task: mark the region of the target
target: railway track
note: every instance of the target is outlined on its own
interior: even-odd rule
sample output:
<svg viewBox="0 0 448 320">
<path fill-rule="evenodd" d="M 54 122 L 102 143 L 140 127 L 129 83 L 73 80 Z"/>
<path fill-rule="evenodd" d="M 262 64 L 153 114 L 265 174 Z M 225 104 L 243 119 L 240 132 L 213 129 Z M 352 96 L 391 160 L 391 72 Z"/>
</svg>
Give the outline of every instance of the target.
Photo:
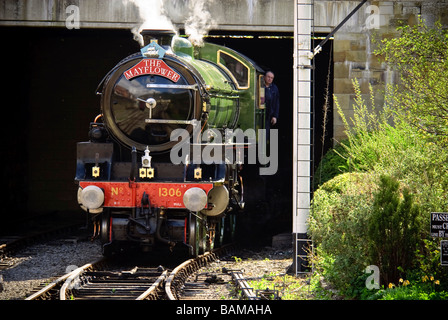
<svg viewBox="0 0 448 320">
<path fill-rule="evenodd" d="M 163 285 L 168 273 L 169 272 L 161 267 L 154 268 L 144 267 L 135 267 L 131 269 L 115 268 L 117 267 L 110 268 L 108 260 L 104 258 L 94 262 L 89 263 L 66 274 L 56 279 L 49 284 L 29 296 L 24 300 L 148 300 L 163 299 L 164 296 Z"/>
<path fill-rule="evenodd" d="M 226 246 L 206 253 L 194 259 L 187 260 L 174 269 L 167 280 L 166 284 L 166 288 L 167 298 L 170 300 L 179 300 L 182 296 L 184 285 L 188 278 L 201 268 L 211 262 L 219 258 L 220 256 L 228 254 L 232 247 L 233 246 Z"/>
<path fill-rule="evenodd" d="M 16 236 L 4 236 L 0 237 L 0 259 L 3 259 L 10 255 L 11 255 L 23 248 L 39 241 L 43 241 L 66 234 L 74 231 L 80 228 L 83 225 L 79 223 L 73 223 L 71 224 L 63 225 L 48 229 L 40 230 Z"/>
<path fill-rule="evenodd" d="M 224 247 L 204 254 L 196 258 L 185 261 L 170 271 L 161 266 L 155 267 L 141 267 L 137 266 L 132 268 L 110 267 L 108 259 L 101 259 L 78 268 L 56 279 L 46 286 L 37 290 L 25 300 L 153 300 L 160 299 L 177 300 L 181 297 L 185 282 L 191 275 L 204 266 L 230 251 L 231 247 Z"/>
<path fill-rule="evenodd" d="M 56 278 L 52 281 L 49 284 L 45 285 L 41 288 L 36 289 L 36 292 L 27 297 L 25 300 L 58 300 L 60 297 L 59 291 L 60 292 L 62 287 L 68 280 L 72 275 L 79 272 L 83 270 L 89 270 L 93 268 L 99 267 L 99 266 L 106 261 L 103 258 L 94 262 L 87 264 L 64 275 Z"/>
<path fill-rule="evenodd" d="M 104 258 L 85 265 L 60 277 L 55 277 L 35 288 L 34 293 L 25 299 L 30 300 L 131 300 L 153 299 L 186 300 L 206 300 L 210 297 L 209 283 L 214 281 L 215 274 L 211 275 L 198 273 L 201 268 L 206 266 L 211 262 L 229 253 L 232 247 L 228 246 L 207 253 L 196 258 L 187 260 L 171 270 L 165 270 L 161 267 L 150 267 L 144 266 L 124 268 L 125 267 L 105 268 L 108 263 Z M 7 255 L 12 254 L 16 251 L 32 243 L 57 236 L 78 227 L 76 224 L 62 228 L 58 228 L 36 235 L 6 239 L 0 244 L 0 269 L 9 267 Z M 232 279 L 226 282 L 233 281 L 242 291 L 242 298 L 250 300 L 258 300 L 247 286 L 244 282 L 241 272 L 236 276 L 232 272 Z"/>
<path fill-rule="evenodd" d="M 167 275 L 167 271 L 162 268 L 156 268 L 136 267 L 130 270 L 102 271 L 86 271 L 81 268 L 71 274 L 71 275 L 65 282 L 60 291 L 60 300 L 155 300 L 163 297 L 163 283 Z"/>
</svg>

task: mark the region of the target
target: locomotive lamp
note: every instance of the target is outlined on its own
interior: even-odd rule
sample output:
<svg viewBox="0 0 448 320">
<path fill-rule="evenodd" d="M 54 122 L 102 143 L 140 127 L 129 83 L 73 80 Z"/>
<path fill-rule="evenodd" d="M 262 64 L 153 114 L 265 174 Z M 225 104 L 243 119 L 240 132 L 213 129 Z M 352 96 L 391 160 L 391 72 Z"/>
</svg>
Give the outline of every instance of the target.
<svg viewBox="0 0 448 320">
<path fill-rule="evenodd" d="M 144 151 L 145 155 L 141 157 L 142 163 L 142 168 L 140 168 L 139 173 L 140 178 L 153 178 L 154 176 L 154 168 L 151 167 L 151 159 L 152 157 L 148 154 L 150 153 L 148 145 Z"/>
<path fill-rule="evenodd" d="M 96 186 L 92 185 L 91 185 L 82 189 L 78 195 L 79 199 L 78 200 L 85 208 L 89 210 L 93 213 L 97 212 L 95 211 L 91 211 L 98 209 L 103 205 L 104 201 L 104 193 L 102 189 Z"/>
<path fill-rule="evenodd" d="M 207 203 L 207 195 L 205 191 L 200 188 L 196 187 L 194 187 L 189 189 L 184 193 L 183 200 L 184 204 L 186 208 L 193 212 L 197 212 L 205 208 L 205 207 Z"/>
</svg>

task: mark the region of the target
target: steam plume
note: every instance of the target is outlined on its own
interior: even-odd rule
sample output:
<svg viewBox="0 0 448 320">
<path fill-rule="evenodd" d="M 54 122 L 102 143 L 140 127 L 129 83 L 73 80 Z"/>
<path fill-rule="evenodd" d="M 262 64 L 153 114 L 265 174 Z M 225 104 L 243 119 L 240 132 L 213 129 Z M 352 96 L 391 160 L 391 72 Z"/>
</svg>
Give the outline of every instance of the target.
<svg viewBox="0 0 448 320">
<path fill-rule="evenodd" d="M 167 16 L 165 11 L 163 7 L 163 0 L 122 0 L 124 3 L 129 2 L 134 3 L 139 10 L 139 14 L 141 19 L 143 23 L 138 27 L 133 28 L 132 32 L 134 35 L 134 40 L 138 41 L 142 47 L 144 45 L 143 38 L 140 34 L 141 31 L 145 29 L 160 29 L 177 31 L 171 21 Z"/>
<path fill-rule="evenodd" d="M 165 29 L 172 30 L 178 33 L 171 20 L 167 15 L 164 9 L 163 0 L 122 0 L 124 4 L 131 1 L 138 9 L 142 24 L 138 27 L 133 28 L 132 31 L 135 40 L 139 42 L 142 47 L 143 45 L 143 39 L 139 32 L 145 29 Z M 208 31 L 216 25 L 208 10 L 207 3 L 212 4 L 214 0 L 188 0 L 189 10 L 188 17 L 185 21 L 185 31 L 193 45 L 198 46 L 203 46 L 203 37 L 208 34 Z"/>
<path fill-rule="evenodd" d="M 211 15 L 206 6 L 206 0 L 189 0 L 189 7 L 190 11 L 189 18 L 185 22 L 185 31 L 188 36 L 190 41 L 196 46 L 203 46 L 203 37 L 208 34 L 208 31 L 212 28 L 216 26 L 216 24 L 212 18 Z M 213 0 L 209 0 L 208 3 L 213 3 Z"/>
</svg>

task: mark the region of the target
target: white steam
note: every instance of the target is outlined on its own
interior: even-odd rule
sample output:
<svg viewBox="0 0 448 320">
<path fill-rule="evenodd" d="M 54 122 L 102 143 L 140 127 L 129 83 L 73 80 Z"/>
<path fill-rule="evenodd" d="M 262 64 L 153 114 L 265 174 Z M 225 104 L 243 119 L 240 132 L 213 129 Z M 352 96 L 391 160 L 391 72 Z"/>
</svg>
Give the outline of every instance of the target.
<svg viewBox="0 0 448 320">
<path fill-rule="evenodd" d="M 141 31 L 145 29 L 155 29 L 172 30 L 177 32 L 174 26 L 171 21 L 167 16 L 165 11 L 163 7 L 163 0 L 122 0 L 123 3 L 130 2 L 134 4 L 139 10 L 139 14 L 141 19 L 143 23 L 138 27 L 133 28 L 132 32 L 134 35 L 134 39 L 139 42 L 142 47 L 144 45 L 143 38 L 140 34 Z"/>
<path fill-rule="evenodd" d="M 207 0 L 189 0 L 189 16 L 185 23 L 185 33 L 189 36 L 189 40 L 196 46 L 203 46 L 203 37 L 208 34 L 208 31 L 212 28 L 216 26 L 216 24 L 212 18 L 210 13 L 206 5 L 207 1 L 208 4 L 213 3 L 213 0 L 205 1 Z"/>
<path fill-rule="evenodd" d="M 142 47 L 143 45 L 143 38 L 140 34 L 141 31 L 145 29 L 156 29 L 173 30 L 177 34 L 178 32 L 164 9 L 163 0 L 122 0 L 124 4 L 131 2 L 138 8 L 142 24 L 138 27 L 133 28 L 132 31 L 135 40 L 139 42 Z M 189 40 L 196 46 L 203 46 L 203 37 L 208 34 L 208 31 L 216 25 L 208 9 L 207 4 L 212 4 L 214 0 L 189 0 L 188 3 L 189 10 L 188 15 L 185 21 L 185 33 L 189 36 Z"/>
</svg>

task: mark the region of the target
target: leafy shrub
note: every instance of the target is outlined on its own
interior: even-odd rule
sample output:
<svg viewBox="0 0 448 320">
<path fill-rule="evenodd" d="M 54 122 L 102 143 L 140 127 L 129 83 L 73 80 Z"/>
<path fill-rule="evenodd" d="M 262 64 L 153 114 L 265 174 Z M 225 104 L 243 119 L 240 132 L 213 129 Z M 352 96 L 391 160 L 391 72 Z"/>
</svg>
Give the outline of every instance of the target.
<svg viewBox="0 0 448 320">
<path fill-rule="evenodd" d="M 403 188 L 402 194 L 400 194 L 399 183 L 396 179 L 388 176 L 381 176 L 380 181 L 379 190 L 374 196 L 374 200 L 372 210 L 372 214 L 369 219 L 368 226 L 369 251 L 370 261 L 379 267 L 382 283 L 396 283 L 400 277 L 400 270 L 409 270 L 415 266 L 415 250 L 419 247 L 422 241 L 421 232 L 421 226 L 419 213 L 420 207 L 413 203 L 413 197 L 410 193 L 408 188 Z"/>
<path fill-rule="evenodd" d="M 404 272 L 416 266 L 416 249 L 422 246 L 420 215 L 420 207 L 413 202 L 413 197 L 406 186 L 401 185 L 397 180 L 387 176 L 378 177 L 372 173 L 346 173 L 337 176 L 320 187 L 315 193 L 309 223 L 309 230 L 315 242 L 316 251 L 315 263 L 319 272 L 341 293 L 346 296 L 353 297 L 367 296 L 365 286 L 367 275 L 363 272 L 368 265 L 378 265 L 380 271 L 381 283 L 397 282 Z"/>
<path fill-rule="evenodd" d="M 344 141 L 338 144 L 333 148 L 328 150 L 324 156 L 321 160 L 316 170 L 315 177 L 313 183 L 314 190 L 318 189 L 321 185 L 338 175 L 349 171 L 347 160 L 346 160 L 348 155 L 344 145 Z"/>
<path fill-rule="evenodd" d="M 396 28 L 401 33 L 399 37 L 382 40 L 376 54 L 383 55 L 386 62 L 400 74 L 400 83 L 389 87 L 389 93 L 387 99 L 400 113 L 414 130 L 426 134 L 436 141 L 445 145 L 448 141 L 448 61 L 448 32 L 440 22 L 436 22 L 433 27 L 428 27 L 421 18 L 416 25 Z"/>
<path fill-rule="evenodd" d="M 352 284 L 363 271 L 368 264 L 368 241 L 365 241 L 368 227 L 368 219 L 370 215 L 373 201 L 373 194 L 377 179 L 374 175 L 367 173 L 344 173 L 325 183 L 315 192 L 309 222 L 309 230 L 315 243 L 316 249 L 315 264 L 319 273 L 338 290 L 346 295 Z"/>
</svg>

